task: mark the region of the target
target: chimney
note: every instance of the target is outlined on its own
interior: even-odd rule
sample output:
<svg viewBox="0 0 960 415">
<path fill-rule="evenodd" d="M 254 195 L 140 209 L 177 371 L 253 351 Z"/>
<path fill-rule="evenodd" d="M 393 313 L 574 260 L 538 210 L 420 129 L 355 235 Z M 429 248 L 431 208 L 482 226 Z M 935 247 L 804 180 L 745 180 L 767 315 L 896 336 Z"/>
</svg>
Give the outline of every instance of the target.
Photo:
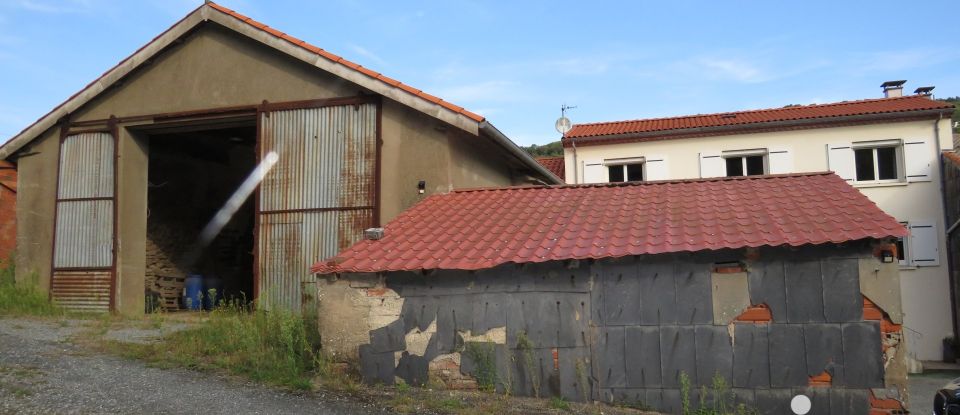
<svg viewBox="0 0 960 415">
<path fill-rule="evenodd" d="M 923 86 L 925 87 L 920 87 L 915 90 L 914 93 L 918 95 L 927 96 L 932 96 L 932 90 L 936 87 L 932 86 Z"/>
<path fill-rule="evenodd" d="M 881 86 L 883 89 L 885 98 L 902 97 L 903 95 L 903 86 L 906 82 L 906 80 L 898 80 L 896 81 L 888 81 L 881 84 Z"/>
</svg>

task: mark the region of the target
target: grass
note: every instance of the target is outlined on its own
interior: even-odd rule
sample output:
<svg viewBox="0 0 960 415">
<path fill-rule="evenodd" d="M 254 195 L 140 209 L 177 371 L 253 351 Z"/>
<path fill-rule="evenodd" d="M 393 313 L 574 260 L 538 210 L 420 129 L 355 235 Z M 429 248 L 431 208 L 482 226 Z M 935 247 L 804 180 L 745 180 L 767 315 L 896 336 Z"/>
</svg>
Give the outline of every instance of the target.
<svg viewBox="0 0 960 415">
<path fill-rule="evenodd" d="M 682 415 L 754 415 L 759 413 L 754 409 L 746 406 L 742 404 L 736 405 L 732 403 L 734 397 L 725 378 L 717 374 L 713 377 L 711 388 L 708 390 L 706 386 L 701 387 L 699 395 L 699 401 L 697 407 L 694 409 L 690 401 L 691 382 L 689 376 L 684 372 L 680 372 Z M 707 398 L 709 394 L 712 397 L 711 404 L 707 404 Z"/>
<path fill-rule="evenodd" d="M 64 311 L 50 302 L 46 293 L 37 290 L 36 275 L 26 281 L 17 282 L 15 278 L 16 271 L 13 262 L 8 259 L 0 261 L 0 315 L 15 316 L 51 316 L 62 315 Z"/>
<path fill-rule="evenodd" d="M 301 390 L 312 390 L 314 377 L 329 375 L 331 371 L 326 361 L 307 340 L 307 329 L 303 319 L 291 313 L 279 310 L 269 312 L 252 310 L 247 306 L 235 303 L 224 305 L 209 313 L 206 321 L 194 327 L 167 335 L 161 342 L 148 344 L 135 344 L 107 342 L 113 349 L 126 356 L 141 359 L 160 367 L 184 367 L 200 369 L 224 369 L 234 374 L 267 384 Z"/>
<path fill-rule="evenodd" d="M 570 411 L 571 407 L 569 403 L 561 397 L 552 397 L 550 400 L 549 406 L 554 409 L 565 411 Z"/>
</svg>

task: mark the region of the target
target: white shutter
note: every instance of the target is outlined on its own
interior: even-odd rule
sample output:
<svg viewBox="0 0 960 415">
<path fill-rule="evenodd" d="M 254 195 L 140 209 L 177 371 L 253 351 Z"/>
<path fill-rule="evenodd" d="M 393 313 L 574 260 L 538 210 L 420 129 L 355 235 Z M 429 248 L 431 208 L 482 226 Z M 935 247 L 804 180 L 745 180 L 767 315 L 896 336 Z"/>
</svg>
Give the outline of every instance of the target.
<svg viewBox="0 0 960 415">
<path fill-rule="evenodd" d="M 910 247 L 909 251 L 913 265 L 918 267 L 927 266 L 939 266 L 939 246 L 937 229 L 934 221 L 918 220 L 909 222 L 910 238 Z"/>
<path fill-rule="evenodd" d="M 668 164 L 665 156 L 659 155 L 652 156 L 647 156 L 644 167 L 644 181 L 664 180 L 668 180 L 669 178 Z"/>
<path fill-rule="evenodd" d="M 910 182 L 931 181 L 931 163 L 932 159 L 929 142 L 924 140 L 906 140 L 903 145 L 904 161 L 906 181 Z"/>
<path fill-rule="evenodd" d="M 854 154 L 850 143 L 827 144 L 828 160 L 828 168 L 846 181 L 854 181 L 856 177 L 856 168 Z"/>
<path fill-rule="evenodd" d="M 583 160 L 583 179 L 582 183 L 604 183 L 608 182 L 607 169 L 601 160 Z"/>
<path fill-rule="evenodd" d="M 699 154 L 700 170 L 700 178 L 722 177 L 726 176 L 726 168 L 724 160 L 721 156 L 721 152 L 702 152 Z"/>
<path fill-rule="evenodd" d="M 794 173 L 794 165 L 792 151 L 788 148 L 781 147 L 779 148 L 770 148 L 768 151 L 768 173 L 773 174 Z"/>
</svg>

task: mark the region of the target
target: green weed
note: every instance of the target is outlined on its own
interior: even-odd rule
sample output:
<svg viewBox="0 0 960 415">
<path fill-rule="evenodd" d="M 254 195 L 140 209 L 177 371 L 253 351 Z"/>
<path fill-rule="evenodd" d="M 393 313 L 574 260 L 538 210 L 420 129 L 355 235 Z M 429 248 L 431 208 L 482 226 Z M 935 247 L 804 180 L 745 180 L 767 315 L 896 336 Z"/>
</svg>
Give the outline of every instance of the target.
<svg viewBox="0 0 960 415">
<path fill-rule="evenodd" d="M 689 376 L 684 372 L 680 373 L 682 415 L 757 415 L 757 411 L 742 404 L 736 405 L 732 403 L 734 397 L 725 378 L 718 374 L 713 377 L 710 391 L 706 386 L 701 387 L 699 399 L 699 404 L 697 409 L 693 409 L 690 402 L 690 398 L 691 382 Z M 708 406 L 707 401 L 708 396 L 712 396 L 712 404 Z"/>
<path fill-rule="evenodd" d="M 15 278 L 16 271 L 13 262 L 8 259 L 0 261 L 0 315 L 22 316 L 26 315 L 35 316 L 54 316 L 63 314 L 63 310 L 50 302 L 47 294 L 36 289 L 38 277 L 35 273 L 26 281 L 17 282 Z"/>
<path fill-rule="evenodd" d="M 476 365 L 476 371 L 474 374 L 479 389 L 486 391 L 490 391 L 494 390 L 497 377 L 497 372 L 495 358 L 495 349 L 493 343 L 470 342 L 465 345 L 465 349 L 464 353 L 472 359 Z"/>
<path fill-rule="evenodd" d="M 569 403 L 561 397 L 551 397 L 549 404 L 550 408 L 566 411 L 570 411 L 571 407 Z"/>
</svg>

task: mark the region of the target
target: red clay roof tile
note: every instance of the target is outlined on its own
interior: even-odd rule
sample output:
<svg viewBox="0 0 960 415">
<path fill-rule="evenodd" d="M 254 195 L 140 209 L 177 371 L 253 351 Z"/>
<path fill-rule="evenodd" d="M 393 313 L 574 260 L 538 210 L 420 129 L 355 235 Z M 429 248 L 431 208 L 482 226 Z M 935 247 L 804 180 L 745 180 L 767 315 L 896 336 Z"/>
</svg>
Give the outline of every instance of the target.
<svg viewBox="0 0 960 415">
<path fill-rule="evenodd" d="M 960 156 L 954 150 L 950 150 L 943 151 L 944 158 L 951 162 L 952 166 L 956 168 L 960 168 Z"/>
<path fill-rule="evenodd" d="M 433 96 L 389 78 L 383 77 L 378 73 L 362 67 L 362 66 L 300 40 L 247 17 L 221 5 L 210 2 L 209 5 L 214 9 L 238 19 L 247 24 L 285 40 L 297 46 L 318 54 L 329 60 L 333 61 L 393 87 L 398 87 L 411 94 L 431 102 L 439 104 L 452 111 L 458 113 L 478 122 L 484 121 L 485 117 L 454 105 L 443 105 L 441 99 Z"/>
<path fill-rule="evenodd" d="M 556 157 L 539 157 L 535 159 L 538 163 L 542 165 L 548 170 L 555 174 L 558 177 L 562 179 L 565 178 L 565 166 L 564 157 L 560 156 Z"/>
<path fill-rule="evenodd" d="M 954 105 L 930 99 L 922 94 L 902 97 L 873 99 L 801 106 L 722 113 L 609 122 L 577 124 L 565 135 L 565 139 L 627 134 L 662 132 L 685 129 L 748 125 L 772 122 L 817 119 L 829 120 L 849 116 L 907 112 L 929 110 L 952 110 Z"/>
<path fill-rule="evenodd" d="M 752 247 L 835 243 L 906 235 L 906 229 L 854 188 L 832 173 L 801 174 L 617 184 L 546 186 L 462 190 L 426 198 L 386 225 L 384 239 L 361 241 L 328 260 L 316 264 L 311 270 L 318 273 L 363 272 L 436 269 L 478 270 L 506 263 L 522 263 Z"/>
</svg>

